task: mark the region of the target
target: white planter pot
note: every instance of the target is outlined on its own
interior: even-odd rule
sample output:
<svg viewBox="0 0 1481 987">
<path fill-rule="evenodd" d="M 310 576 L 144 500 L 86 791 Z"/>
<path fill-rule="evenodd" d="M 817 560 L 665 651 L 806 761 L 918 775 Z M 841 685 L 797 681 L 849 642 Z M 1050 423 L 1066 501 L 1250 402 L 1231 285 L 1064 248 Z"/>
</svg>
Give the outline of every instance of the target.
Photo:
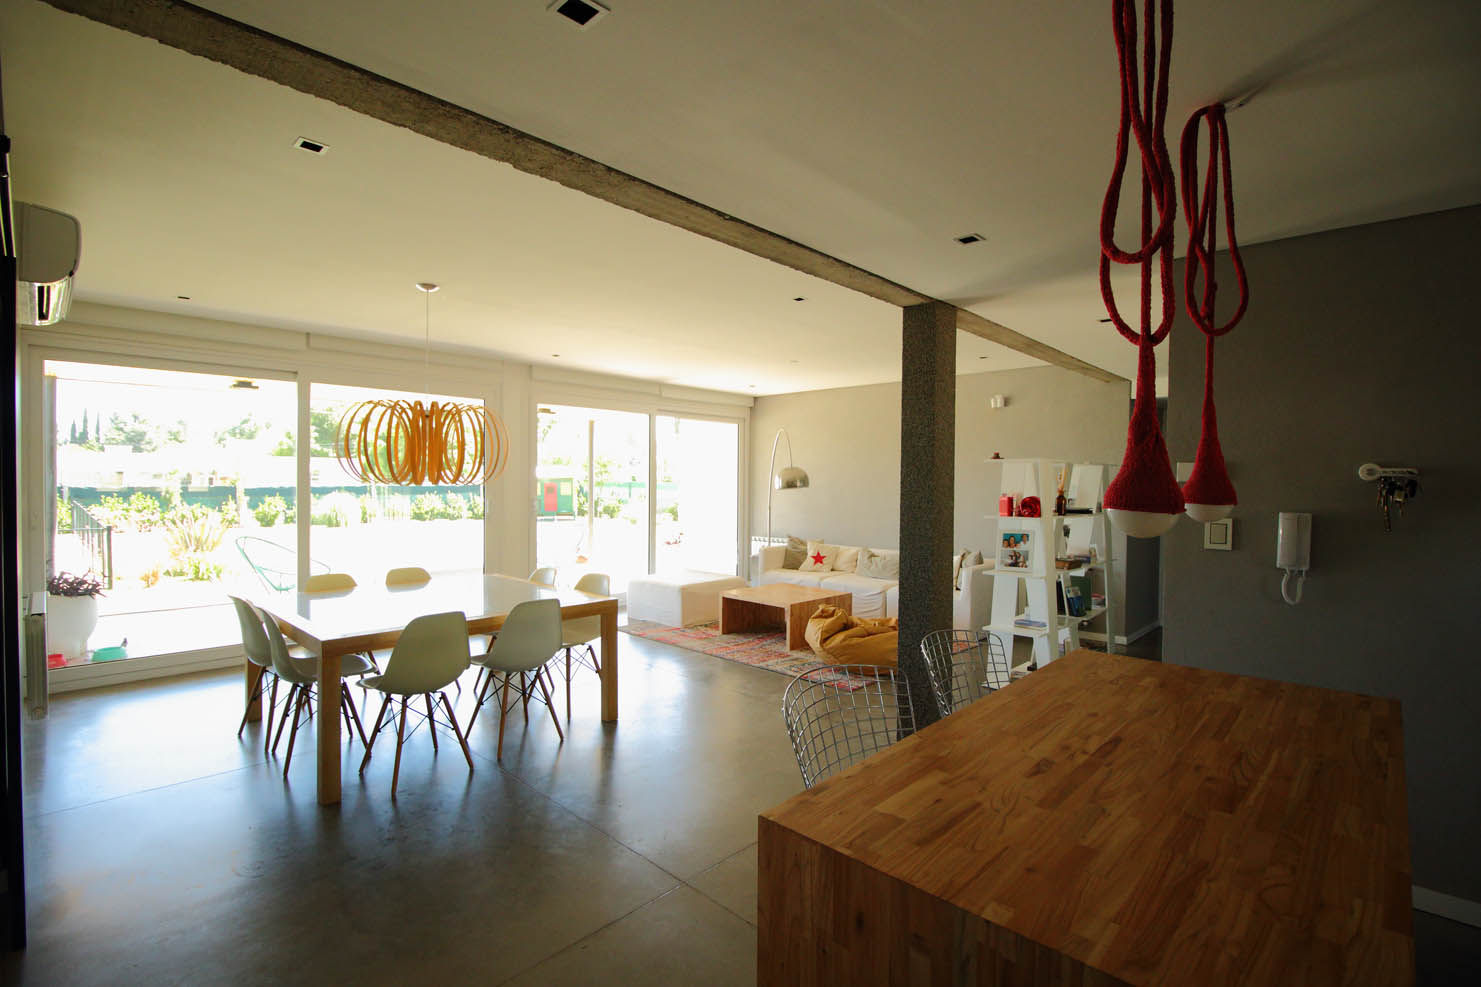
<svg viewBox="0 0 1481 987">
<path fill-rule="evenodd" d="M 87 596 L 71 597 L 48 595 L 46 625 L 47 653 L 61 653 L 70 659 L 87 657 L 87 641 L 98 624 L 98 604 L 96 598 Z"/>
</svg>

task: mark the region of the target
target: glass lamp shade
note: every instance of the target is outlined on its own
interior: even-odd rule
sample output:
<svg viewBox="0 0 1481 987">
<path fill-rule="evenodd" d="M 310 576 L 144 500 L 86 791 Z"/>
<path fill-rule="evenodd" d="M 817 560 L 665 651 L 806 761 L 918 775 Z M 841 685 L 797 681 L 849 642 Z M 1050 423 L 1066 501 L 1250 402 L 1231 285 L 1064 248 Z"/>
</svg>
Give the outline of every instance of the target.
<svg viewBox="0 0 1481 987">
<path fill-rule="evenodd" d="M 1230 515 L 1234 504 L 1199 504 L 1187 501 L 1185 508 L 1187 515 L 1194 520 L 1200 522 L 1209 522 L 1222 520 Z"/>
<path fill-rule="evenodd" d="M 810 482 L 808 475 L 803 469 L 793 466 L 787 466 L 777 472 L 774 478 L 774 488 L 779 490 L 807 488 Z"/>
<path fill-rule="evenodd" d="M 1130 537 L 1143 538 L 1156 538 L 1172 529 L 1180 514 L 1120 509 L 1107 507 L 1106 513 L 1111 523 Z"/>
</svg>

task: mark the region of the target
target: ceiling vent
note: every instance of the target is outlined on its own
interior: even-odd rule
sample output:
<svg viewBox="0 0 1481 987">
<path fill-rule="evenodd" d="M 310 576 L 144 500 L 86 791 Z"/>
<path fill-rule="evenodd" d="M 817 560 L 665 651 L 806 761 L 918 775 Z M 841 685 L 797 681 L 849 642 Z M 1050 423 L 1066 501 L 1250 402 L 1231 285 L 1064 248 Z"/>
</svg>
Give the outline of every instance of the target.
<svg viewBox="0 0 1481 987">
<path fill-rule="evenodd" d="M 607 8 L 591 0 L 555 0 L 546 9 L 569 20 L 584 30 L 610 12 Z"/>
<path fill-rule="evenodd" d="M 328 145 L 324 143 L 300 136 L 295 139 L 294 144 L 295 147 L 309 152 L 315 154 L 321 154 L 326 153 L 328 149 Z"/>
<path fill-rule="evenodd" d="M 975 233 L 968 233 L 955 238 L 958 243 L 964 245 L 974 244 L 986 240 L 983 235 Z"/>
</svg>

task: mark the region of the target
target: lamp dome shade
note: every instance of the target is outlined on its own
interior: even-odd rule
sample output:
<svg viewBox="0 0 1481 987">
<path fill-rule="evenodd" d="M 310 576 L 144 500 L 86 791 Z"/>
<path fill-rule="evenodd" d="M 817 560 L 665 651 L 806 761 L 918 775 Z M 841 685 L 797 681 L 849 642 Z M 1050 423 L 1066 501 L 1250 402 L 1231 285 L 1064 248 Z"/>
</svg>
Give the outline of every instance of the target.
<svg viewBox="0 0 1481 987">
<path fill-rule="evenodd" d="M 805 488 L 809 487 L 810 483 L 808 474 L 802 469 L 794 466 L 787 466 L 778 471 L 774 479 L 774 487 L 779 490 Z"/>
<path fill-rule="evenodd" d="M 1182 490 L 1188 515 L 1195 520 L 1202 522 L 1221 520 L 1228 516 L 1238 501 L 1235 489 L 1229 476 L 1218 436 L 1216 414 L 1212 393 L 1211 371 L 1207 375 L 1203 411 L 1202 430 L 1193 468 Z M 1211 366 L 1211 340 L 1208 358 Z"/>
<path fill-rule="evenodd" d="M 1154 538 L 1168 531 L 1185 509 L 1184 497 L 1176 481 L 1156 415 L 1154 390 L 1155 364 L 1150 340 L 1144 335 L 1139 345 L 1137 396 L 1128 429 L 1127 445 L 1120 470 L 1107 488 L 1103 504 L 1111 523 L 1131 537 Z"/>
</svg>

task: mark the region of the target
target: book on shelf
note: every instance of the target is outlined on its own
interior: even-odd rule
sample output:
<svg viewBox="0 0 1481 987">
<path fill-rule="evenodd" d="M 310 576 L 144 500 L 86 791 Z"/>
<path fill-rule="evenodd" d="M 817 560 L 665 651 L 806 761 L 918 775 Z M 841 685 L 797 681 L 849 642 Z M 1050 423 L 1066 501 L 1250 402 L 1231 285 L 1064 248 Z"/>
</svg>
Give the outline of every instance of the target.
<svg viewBox="0 0 1481 987">
<path fill-rule="evenodd" d="M 1047 627 L 1047 622 L 1038 620 L 1028 617 L 1019 617 L 1014 620 L 1014 626 L 1023 628 L 1034 629 L 1042 629 Z"/>
</svg>

